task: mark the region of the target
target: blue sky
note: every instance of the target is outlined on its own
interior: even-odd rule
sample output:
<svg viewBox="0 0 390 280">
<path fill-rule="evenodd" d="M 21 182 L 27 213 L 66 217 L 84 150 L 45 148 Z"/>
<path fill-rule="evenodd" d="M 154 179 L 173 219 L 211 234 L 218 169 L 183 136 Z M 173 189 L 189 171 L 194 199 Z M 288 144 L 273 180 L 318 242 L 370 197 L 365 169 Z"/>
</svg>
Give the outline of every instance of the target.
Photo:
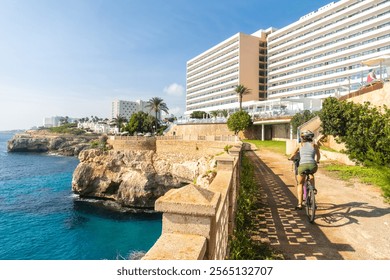
<svg viewBox="0 0 390 280">
<path fill-rule="evenodd" d="M 0 0 L 0 130 L 23 129 L 41 125 L 44 117 L 55 116 L 83 117 L 87 116 L 110 117 L 111 111 L 111 102 L 116 99 L 129 100 L 148 100 L 153 97 L 161 97 L 167 104 L 172 114 L 179 116 L 185 111 L 185 86 L 186 62 L 204 51 L 239 32 L 250 34 L 260 29 L 266 29 L 270 27 L 281 28 L 297 20 L 302 16 L 329 3 L 329 0 L 301 0 L 297 1 L 283 0 L 139 0 Z"/>
</svg>

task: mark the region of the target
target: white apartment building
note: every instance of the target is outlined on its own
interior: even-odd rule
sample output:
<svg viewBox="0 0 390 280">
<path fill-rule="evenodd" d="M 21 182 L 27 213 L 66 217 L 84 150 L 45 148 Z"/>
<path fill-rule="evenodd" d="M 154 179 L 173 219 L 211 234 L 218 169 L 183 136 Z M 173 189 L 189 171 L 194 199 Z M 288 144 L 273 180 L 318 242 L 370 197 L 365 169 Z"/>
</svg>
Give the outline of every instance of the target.
<svg viewBox="0 0 390 280">
<path fill-rule="evenodd" d="M 390 54 L 390 0 L 339 0 L 301 17 L 298 21 L 278 30 L 271 28 L 260 30 L 250 35 L 238 33 L 187 62 L 186 116 L 190 115 L 193 111 L 209 111 L 225 109 L 233 111 L 239 107 L 237 95 L 234 90 L 237 85 L 242 84 L 251 90 L 251 94 L 244 96 L 243 108 L 254 115 L 265 113 L 269 115 L 292 114 L 297 110 L 308 109 L 319 109 L 321 105 L 321 98 L 345 93 L 357 89 L 364 84 L 369 68 L 361 63 L 371 58 Z M 388 77 L 388 73 L 375 67 L 377 77 Z"/>
<path fill-rule="evenodd" d="M 116 100 L 112 102 L 112 113 L 111 118 L 122 117 L 128 119 L 129 119 L 132 114 L 138 112 L 138 103 L 132 101 Z"/>
<path fill-rule="evenodd" d="M 305 97 L 316 97 L 320 98 L 336 94 L 342 91 L 356 90 L 365 83 L 369 68 L 362 65 L 362 61 L 376 57 L 390 54 L 390 0 L 342 0 L 337 2 L 333 2 L 321 8 L 302 17 L 296 22 L 274 32 L 268 36 L 268 98 Z M 383 77 L 389 73 L 384 73 L 384 67 L 381 74 L 379 67 L 375 69 L 377 77 Z"/>
<path fill-rule="evenodd" d="M 133 101 L 116 100 L 112 102 L 112 112 L 111 117 L 112 119 L 117 117 L 118 116 L 125 118 L 129 120 L 132 114 L 142 111 L 149 114 L 153 116 L 155 116 L 155 112 L 150 112 L 150 108 L 146 108 L 147 102 L 141 100 Z M 157 118 L 160 119 L 160 112 L 158 112 Z"/>
<path fill-rule="evenodd" d="M 67 121 L 69 123 L 73 123 L 77 121 L 79 119 L 75 118 L 72 118 L 60 116 L 54 116 L 50 117 L 45 117 L 43 120 L 43 125 L 45 128 L 56 127 L 60 126 L 65 121 Z"/>
</svg>

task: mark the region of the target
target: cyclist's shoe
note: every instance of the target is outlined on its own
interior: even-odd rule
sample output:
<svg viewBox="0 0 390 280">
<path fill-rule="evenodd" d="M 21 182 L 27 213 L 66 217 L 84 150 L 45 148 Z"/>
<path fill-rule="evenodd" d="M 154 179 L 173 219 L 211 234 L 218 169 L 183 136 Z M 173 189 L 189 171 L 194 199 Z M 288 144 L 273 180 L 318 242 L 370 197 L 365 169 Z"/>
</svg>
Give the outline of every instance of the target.
<svg viewBox="0 0 390 280">
<path fill-rule="evenodd" d="M 295 210 L 302 210 L 302 205 L 299 205 L 295 207 Z"/>
</svg>

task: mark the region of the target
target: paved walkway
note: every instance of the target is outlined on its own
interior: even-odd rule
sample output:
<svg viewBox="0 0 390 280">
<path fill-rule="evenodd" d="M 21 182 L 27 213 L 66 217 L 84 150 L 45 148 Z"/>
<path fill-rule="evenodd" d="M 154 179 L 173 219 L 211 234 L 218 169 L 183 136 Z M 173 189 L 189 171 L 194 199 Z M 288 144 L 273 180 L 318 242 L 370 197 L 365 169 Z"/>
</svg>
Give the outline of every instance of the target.
<svg viewBox="0 0 390 280">
<path fill-rule="evenodd" d="M 297 202 L 295 195 L 295 181 L 291 163 L 282 155 L 264 151 L 248 151 L 247 155 L 254 164 L 256 180 L 259 185 L 259 207 L 256 213 L 258 223 L 252 238 L 271 244 L 272 248 L 282 253 L 286 259 L 316 259 L 320 260 L 359 259 L 390 259 L 390 206 L 384 203 L 380 196 L 379 192 L 374 190 L 375 199 L 371 200 L 359 197 L 359 202 L 354 201 L 355 197 L 349 195 L 351 188 L 344 185 L 337 186 L 340 182 L 325 176 L 319 171 L 316 175 L 319 192 L 317 196 L 318 207 L 315 224 L 310 224 L 307 219 L 304 210 L 298 211 L 294 209 Z M 333 187 L 338 187 L 338 191 L 343 192 L 344 202 L 335 199 Z M 378 231 L 377 239 L 372 231 Z M 360 211 L 362 215 L 358 217 Z M 359 234 L 355 230 L 360 230 Z M 367 242 L 371 242 L 369 247 Z"/>
</svg>

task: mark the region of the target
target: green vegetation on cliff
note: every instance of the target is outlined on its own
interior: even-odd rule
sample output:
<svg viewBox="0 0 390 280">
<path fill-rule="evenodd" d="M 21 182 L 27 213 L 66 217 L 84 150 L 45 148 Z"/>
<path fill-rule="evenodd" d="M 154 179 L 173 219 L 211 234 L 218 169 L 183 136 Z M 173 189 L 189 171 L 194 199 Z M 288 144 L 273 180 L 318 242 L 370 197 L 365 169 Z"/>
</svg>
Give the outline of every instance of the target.
<svg viewBox="0 0 390 280">
<path fill-rule="evenodd" d="M 48 129 L 49 132 L 54 133 L 68 134 L 79 135 L 84 134 L 85 132 L 84 130 L 77 128 L 77 124 L 73 123 L 68 123 L 57 127 L 53 127 Z"/>
</svg>

